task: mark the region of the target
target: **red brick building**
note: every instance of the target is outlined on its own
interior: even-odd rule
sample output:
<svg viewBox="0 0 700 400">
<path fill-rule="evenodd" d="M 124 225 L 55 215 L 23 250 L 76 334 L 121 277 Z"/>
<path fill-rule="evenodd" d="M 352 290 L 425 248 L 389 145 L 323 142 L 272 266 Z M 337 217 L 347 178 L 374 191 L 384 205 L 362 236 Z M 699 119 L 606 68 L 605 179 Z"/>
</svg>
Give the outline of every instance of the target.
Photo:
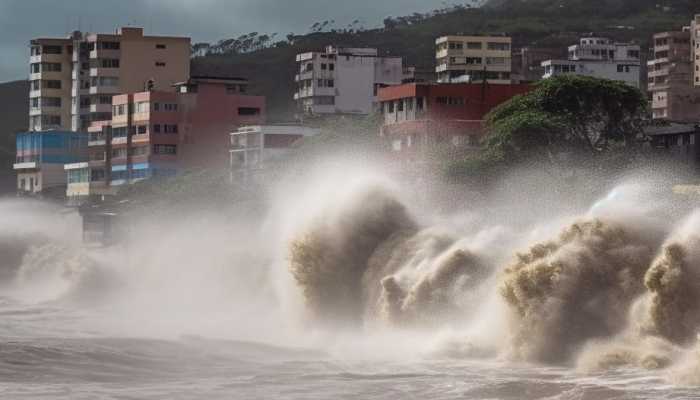
<svg viewBox="0 0 700 400">
<path fill-rule="evenodd" d="M 413 152 L 443 143 L 458 146 L 470 147 L 478 145 L 484 133 L 483 128 L 484 117 L 495 107 L 517 95 L 526 93 L 531 90 L 531 86 L 526 84 L 488 84 L 462 83 L 428 84 L 414 83 L 383 88 L 379 92 L 379 99 L 383 116 L 381 135 L 391 141 L 393 150 L 399 152 Z"/>
</svg>

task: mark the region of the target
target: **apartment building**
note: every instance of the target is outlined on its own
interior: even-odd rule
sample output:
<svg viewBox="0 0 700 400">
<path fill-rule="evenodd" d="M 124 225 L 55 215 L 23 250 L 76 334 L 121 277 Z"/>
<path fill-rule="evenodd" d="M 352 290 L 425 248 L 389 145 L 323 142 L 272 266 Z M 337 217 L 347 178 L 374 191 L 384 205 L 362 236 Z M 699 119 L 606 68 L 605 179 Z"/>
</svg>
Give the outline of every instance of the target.
<svg viewBox="0 0 700 400">
<path fill-rule="evenodd" d="M 692 81 L 695 86 L 700 86 L 700 14 L 696 14 L 691 22 L 690 30 L 692 51 L 691 55 L 693 63 L 693 77 Z"/>
<path fill-rule="evenodd" d="M 292 150 L 292 145 L 305 137 L 316 135 L 320 133 L 319 129 L 296 125 L 257 125 L 253 126 L 243 126 L 230 134 L 230 164 L 232 181 L 238 172 L 246 176 L 252 172 L 263 170 L 267 166 L 281 159 Z"/>
<path fill-rule="evenodd" d="M 567 57 L 567 49 L 558 48 L 524 47 L 513 51 L 512 63 L 511 80 L 515 83 L 535 82 L 541 80 L 545 72 L 542 66 L 542 62 L 547 60 Z"/>
<path fill-rule="evenodd" d="M 438 77 L 438 82 L 444 83 L 455 82 L 481 82 L 485 80 L 489 83 L 496 84 L 511 84 L 512 38 L 504 36 L 444 36 L 436 39 L 436 73 Z"/>
<path fill-rule="evenodd" d="M 565 74 L 573 74 L 613 80 L 623 82 L 631 86 L 639 88 L 641 84 L 640 80 L 641 60 L 640 46 L 632 43 L 617 43 L 607 38 L 597 37 L 580 38 L 580 43 L 569 47 L 567 60 L 546 60 L 541 63 L 545 71 L 542 79 Z"/>
<path fill-rule="evenodd" d="M 370 114 L 376 106 L 376 98 L 378 89 L 386 86 L 400 84 L 407 75 L 401 57 L 380 57 L 376 48 L 350 48 L 329 46 L 323 51 L 297 54 L 298 73 L 295 77 L 297 88 L 294 97 L 299 111 L 304 114 Z"/>
<path fill-rule="evenodd" d="M 533 87 L 526 84 L 509 84 L 495 85 L 468 83 L 450 84 L 408 84 L 381 89 L 379 94 L 384 119 L 380 134 L 391 143 L 393 151 L 403 153 L 409 156 L 419 156 L 425 150 L 438 145 L 447 145 L 465 148 L 478 147 L 484 133 L 483 122 L 485 115 L 497 106 L 517 95 L 527 93 Z"/>
<path fill-rule="evenodd" d="M 52 129 L 70 131 L 71 127 L 72 60 L 74 49 L 74 39 L 81 36 L 76 32 L 72 38 L 39 38 L 31 40 L 30 44 L 29 75 L 30 86 L 29 97 L 29 126 L 31 131 L 43 131 Z"/>
<path fill-rule="evenodd" d="M 166 91 L 171 90 L 174 83 L 186 80 L 190 72 L 190 38 L 177 37 L 145 36 L 142 28 L 125 27 L 119 29 L 113 34 L 96 34 L 75 32 L 68 38 L 41 38 L 30 41 L 30 131 L 41 131 L 49 129 L 86 130 L 90 122 L 108 119 L 111 112 L 111 97 L 116 94 L 142 91 L 148 88 Z"/>
<path fill-rule="evenodd" d="M 692 84 L 694 73 L 694 61 L 691 57 L 691 30 L 687 28 L 682 31 L 657 33 L 653 37 L 653 46 L 650 52 L 650 59 L 648 63 L 648 90 L 651 102 L 653 118 L 659 120 L 667 120 L 679 122 L 695 122 L 700 121 L 700 87 L 696 87 Z"/>
<path fill-rule="evenodd" d="M 238 78 L 203 77 L 195 77 L 175 85 L 175 91 L 149 91 L 113 96 L 111 119 L 93 122 L 88 129 L 88 158 L 87 162 L 68 164 L 65 168 L 68 178 L 67 196 L 72 199 L 115 194 L 119 186 L 150 178 L 174 175 L 185 169 L 200 167 L 225 169 L 229 160 L 229 132 L 240 126 L 263 123 L 265 119 L 265 97 L 247 95 L 248 81 Z"/>
<path fill-rule="evenodd" d="M 63 197 L 66 181 L 63 164 L 80 162 L 87 159 L 87 142 L 88 138 L 86 133 L 67 131 L 52 130 L 50 131 L 17 133 L 16 138 L 16 161 L 13 167 L 17 174 L 17 189 L 20 194 L 53 194 Z"/>
</svg>

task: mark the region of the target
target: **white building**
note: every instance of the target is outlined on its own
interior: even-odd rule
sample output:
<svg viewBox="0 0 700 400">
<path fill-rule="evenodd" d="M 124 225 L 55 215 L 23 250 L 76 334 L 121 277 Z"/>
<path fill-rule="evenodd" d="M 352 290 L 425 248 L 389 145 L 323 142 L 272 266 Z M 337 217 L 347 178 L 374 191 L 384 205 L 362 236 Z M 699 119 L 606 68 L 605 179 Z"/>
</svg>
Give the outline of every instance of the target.
<svg viewBox="0 0 700 400">
<path fill-rule="evenodd" d="M 471 82 L 483 82 L 485 78 L 489 84 L 511 84 L 512 58 L 512 38 L 505 36 L 444 36 L 436 39 L 436 73 L 438 77 L 438 82 L 444 83 Z"/>
<path fill-rule="evenodd" d="M 321 132 L 318 129 L 295 125 L 265 125 L 261 126 L 244 126 L 230 134 L 230 167 L 232 175 L 236 172 L 248 172 L 256 170 L 262 170 L 268 164 L 278 160 L 290 151 L 293 144 L 304 137 L 313 136 Z"/>
<path fill-rule="evenodd" d="M 616 43 L 606 38 L 582 38 L 579 45 L 569 46 L 569 55 L 567 60 L 548 60 L 541 63 L 545 70 L 544 79 L 563 74 L 573 74 L 607 79 L 624 82 L 631 86 L 640 88 L 640 45 L 625 43 Z"/>
<path fill-rule="evenodd" d="M 401 57 L 379 57 L 376 49 L 364 48 L 337 48 L 329 45 L 323 52 L 311 52 L 299 54 L 295 57 L 299 67 L 296 77 L 297 89 L 294 98 L 302 112 L 308 114 L 368 114 L 372 112 L 376 103 L 376 97 L 378 88 L 402 83 L 406 75 Z"/>
</svg>

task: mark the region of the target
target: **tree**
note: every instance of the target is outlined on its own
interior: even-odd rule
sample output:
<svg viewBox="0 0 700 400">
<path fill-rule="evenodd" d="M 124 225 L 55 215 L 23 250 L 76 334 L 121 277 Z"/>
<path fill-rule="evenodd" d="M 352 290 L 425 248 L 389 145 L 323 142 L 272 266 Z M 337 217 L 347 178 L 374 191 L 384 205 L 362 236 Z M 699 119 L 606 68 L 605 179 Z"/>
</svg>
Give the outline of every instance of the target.
<svg viewBox="0 0 700 400">
<path fill-rule="evenodd" d="M 620 82 L 576 75 L 566 75 L 545 80 L 537 84 L 530 93 L 516 97 L 494 109 L 486 118 L 487 137 L 484 150 L 478 155 L 452 163 L 448 168 L 448 173 L 452 176 L 490 173 L 522 161 L 535 159 L 553 164 L 560 164 L 563 160 L 600 158 L 615 152 L 633 153 L 638 146 L 644 122 L 647 118 L 647 100 L 640 90 Z"/>
</svg>

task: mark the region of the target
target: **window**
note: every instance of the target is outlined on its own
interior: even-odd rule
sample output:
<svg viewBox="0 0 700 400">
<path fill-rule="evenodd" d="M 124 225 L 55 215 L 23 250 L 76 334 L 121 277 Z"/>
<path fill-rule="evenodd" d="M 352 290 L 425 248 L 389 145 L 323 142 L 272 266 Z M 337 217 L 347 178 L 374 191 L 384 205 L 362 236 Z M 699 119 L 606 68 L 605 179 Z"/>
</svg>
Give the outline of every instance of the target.
<svg viewBox="0 0 700 400">
<path fill-rule="evenodd" d="M 331 79 L 326 81 L 326 86 L 330 88 L 333 88 L 334 86 L 334 80 Z"/>
<path fill-rule="evenodd" d="M 179 133 L 178 132 L 178 125 L 176 124 L 171 125 L 167 124 L 165 124 L 164 126 L 163 124 L 163 129 L 164 133 L 169 134 Z"/>
<path fill-rule="evenodd" d="M 41 46 L 32 46 L 30 51 L 31 55 L 32 56 L 36 56 L 41 55 Z"/>
<path fill-rule="evenodd" d="M 40 73 L 41 71 L 41 64 L 39 63 L 34 63 L 30 65 L 30 72 L 33 74 Z"/>
<path fill-rule="evenodd" d="M 397 111 L 401 112 L 404 111 L 404 101 L 403 99 L 399 99 L 397 103 Z"/>
<path fill-rule="evenodd" d="M 149 102 L 137 102 L 135 105 L 135 113 L 148 113 L 149 111 Z"/>
<path fill-rule="evenodd" d="M 334 71 L 335 65 L 336 64 L 329 64 L 328 67 L 329 71 Z"/>
<path fill-rule="evenodd" d="M 30 102 L 31 108 L 35 108 L 33 109 L 39 108 L 40 104 L 40 98 L 36 97 L 37 98 L 30 98 Z"/>
<path fill-rule="evenodd" d="M 153 127 L 153 132 L 156 133 L 160 133 L 161 131 L 161 126 L 158 124 L 154 124 Z"/>
<path fill-rule="evenodd" d="M 113 139 L 120 138 L 126 138 L 128 135 L 128 128 L 126 127 L 117 127 L 112 129 L 112 137 Z"/>
<path fill-rule="evenodd" d="M 416 98 L 416 107 L 419 111 L 423 110 L 424 106 L 424 99 L 423 97 L 420 97 Z"/>
<path fill-rule="evenodd" d="M 99 49 L 110 50 L 119 50 L 120 48 L 120 43 L 118 42 L 104 41 L 106 42 L 98 42 L 98 47 Z"/>
<path fill-rule="evenodd" d="M 389 101 L 388 103 L 387 101 L 387 112 L 389 113 L 393 113 L 394 111 L 394 103 L 393 101 Z"/>
<path fill-rule="evenodd" d="M 42 86 L 45 88 L 50 89 L 61 89 L 62 87 L 62 82 L 59 80 L 47 80 L 42 82 Z"/>
<path fill-rule="evenodd" d="M 108 95 L 100 95 L 98 98 L 99 105 L 100 104 L 107 104 L 111 105 L 112 103 L 112 96 Z"/>
<path fill-rule="evenodd" d="M 136 134 L 146 134 L 147 132 L 147 126 L 145 125 L 140 125 L 136 127 Z"/>
<path fill-rule="evenodd" d="M 174 155 L 177 153 L 177 146 L 175 145 L 169 145 L 155 144 L 157 145 L 153 145 L 153 154 Z"/>
<path fill-rule="evenodd" d="M 324 87 L 324 80 L 322 79 L 318 79 L 317 82 L 317 86 L 320 87 Z"/>
<path fill-rule="evenodd" d="M 121 116 L 126 114 L 126 108 L 124 104 L 119 104 L 121 105 L 115 105 L 112 112 L 114 116 Z"/>
<path fill-rule="evenodd" d="M 480 57 L 467 57 L 465 61 L 466 64 L 469 65 L 478 65 L 482 64 L 482 58 Z"/>
<path fill-rule="evenodd" d="M 467 49 L 474 50 L 478 49 L 478 50 L 482 49 L 482 42 L 467 42 Z"/>
<path fill-rule="evenodd" d="M 437 103 L 440 104 L 447 104 L 448 102 L 448 98 L 446 97 L 437 97 L 436 100 Z"/>
<path fill-rule="evenodd" d="M 92 77 L 90 83 L 91 87 L 118 87 L 119 85 L 119 78 L 115 77 Z"/>
<path fill-rule="evenodd" d="M 166 65 L 166 63 L 164 62 L 156 62 L 155 65 L 157 67 L 165 67 Z"/>
<path fill-rule="evenodd" d="M 509 43 L 489 42 L 488 42 L 487 46 L 489 51 L 490 50 L 506 51 L 510 50 L 510 45 Z"/>
<path fill-rule="evenodd" d="M 506 61 L 506 59 L 502 57 L 487 57 L 486 60 L 487 65 L 504 65 Z"/>
<path fill-rule="evenodd" d="M 61 107 L 61 100 L 63 100 L 59 97 L 43 97 L 41 101 L 41 105 L 45 107 Z"/>
<path fill-rule="evenodd" d="M 147 146 L 137 146 L 139 147 L 134 147 L 132 150 L 132 154 L 135 156 L 140 156 L 147 155 L 149 147 Z"/>
<path fill-rule="evenodd" d="M 156 44 L 156 49 L 165 49 L 168 47 L 164 44 Z"/>
<path fill-rule="evenodd" d="M 154 103 L 153 104 L 153 110 L 156 111 L 160 111 L 160 103 L 156 103 L 158 102 Z"/>
<path fill-rule="evenodd" d="M 104 59 L 100 60 L 99 65 L 103 68 L 119 68 L 120 64 L 120 63 L 119 59 Z"/>
<path fill-rule="evenodd" d="M 132 170 L 131 173 L 131 179 L 144 179 L 148 177 L 148 170 L 146 169 L 140 169 L 136 170 Z"/>
<path fill-rule="evenodd" d="M 622 65 L 617 65 L 617 72 L 620 73 L 624 72 L 624 66 Z"/>
<path fill-rule="evenodd" d="M 95 181 L 101 181 L 105 179 L 105 170 L 103 169 L 92 169 L 90 172 L 90 180 L 94 182 Z"/>
<path fill-rule="evenodd" d="M 62 70 L 62 64 L 60 63 L 41 63 L 41 72 L 61 72 Z M 39 72 L 38 70 L 35 72 Z M 31 64 L 34 65 L 36 64 Z"/>
<path fill-rule="evenodd" d="M 449 49 L 455 50 L 459 50 L 463 49 L 463 43 L 459 42 L 449 42 Z"/>
<path fill-rule="evenodd" d="M 165 103 L 163 106 L 164 111 L 171 112 L 173 112 L 177 111 L 178 107 L 178 104 L 172 103 Z"/>
<path fill-rule="evenodd" d="M 45 54 L 62 54 L 63 49 L 62 46 L 58 45 L 47 45 L 43 46 L 42 51 Z"/>
<path fill-rule="evenodd" d="M 239 107 L 238 110 L 238 115 L 245 116 L 251 116 L 260 115 L 260 108 L 250 107 Z"/>
<path fill-rule="evenodd" d="M 321 70 L 327 70 L 327 64 L 323 63 L 321 65 Z"/>
<path fill-rule="evenodd" d="M 30 89 L 31 91 L 35 91 L 40 90 L 42 82 L 43 81 L 38 80 L 34 80 L 30 82 Z"/>
<path fill-rule="evenodd" d="M 112 158 L 126 158 L 127 154 L 127 148 L 123 147 L 124 148 L 118 148 L 112 149 Z"/>
</svg>

